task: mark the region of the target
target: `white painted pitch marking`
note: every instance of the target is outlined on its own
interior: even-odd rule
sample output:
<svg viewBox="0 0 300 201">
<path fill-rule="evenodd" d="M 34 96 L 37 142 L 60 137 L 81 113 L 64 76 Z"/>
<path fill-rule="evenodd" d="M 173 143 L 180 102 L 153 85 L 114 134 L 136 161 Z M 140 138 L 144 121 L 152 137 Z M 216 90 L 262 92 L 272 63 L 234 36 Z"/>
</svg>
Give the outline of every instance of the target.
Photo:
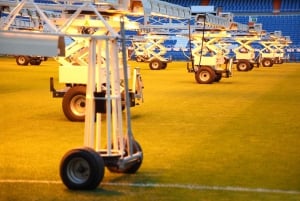
<svg viewBox="0 0 300 201">
<path fill-rule="evenodd" d="M 219 191 L 225 191 L 242 192 L 246 192 L 265 193 L 270 193 L 291 194 L 300 194 L 300 191 L 292 190 L 271 189 L 259 188 L 236 187 L 232 186 L 209 186 L 203 185 L 183 184 L 167 184 L 147 183 L 103 183 L 103 185 L 117 186 L 121 186 L 142 187 L 146 187 L 167 188 L 178 188 L 185 189 L 198 190 Z"/>
<path fill-rule="evenodd" d="M 263 188 L 249 188 L 245 187 L 225 186 L 210 186 L 204 185 L 182 184 L 172 184 L 144 183 L 134 183 L 106 182 L 102 182 L 101 185 L 104 186 L 121 186 L 132 187 L 151 188 L 149 187 L 156 188 L 175 188 L 184 189 L 210 191 L 222 191 L 243 192 L 265 193 L 291 194 L 300 194 L 300 191 L 294 190 L 269 189 Z M 1 181 L 0 179 L 0 184 L 3 183 L 22 183 L 43 184 L 62 184 L 62 182 L 61 181 L 49 180 L 20 180 L 6 179 L 2 179 Z"/>
<path fill-rule="evenodd" d="M 61 181 L 49 180 L 30 180 L 14 179 L 2 179 L 1 181 L 0 179 L 0 183 L 26 183 L 31 184 L 29 183 L 36 184 L 62 184 L 62 182 Z"/>
</svg>

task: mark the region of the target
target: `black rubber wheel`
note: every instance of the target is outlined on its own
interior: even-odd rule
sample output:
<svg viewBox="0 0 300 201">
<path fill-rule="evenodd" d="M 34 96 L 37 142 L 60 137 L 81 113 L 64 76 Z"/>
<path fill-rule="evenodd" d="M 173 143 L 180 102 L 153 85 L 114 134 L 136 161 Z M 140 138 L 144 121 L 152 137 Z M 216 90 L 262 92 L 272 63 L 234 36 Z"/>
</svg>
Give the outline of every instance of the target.
<svg viewBox="0 0 300 201">
<path fill-rule="evenodd" d="M 103 178 L 105 170 L 104 162 L 101 156 L 91 148 L 79 148 L 77 149 L 73 149 L 67 152 L 63 157 L 60 164 L 60 176 L 62 180 L 66 187 L 72 190 L 90 190 L 94 189 L 99 185 Z"/>
<path fill-rule="evenodd" d="M 23 66 L 27 66 L 28 65 L 30 61 L 30 57 L 26 56 L 24 56 L 20 55 L 22 56 L 17 56 L 16 59 L 16 63 L 19 65 Z"/>
<path fill-rule="evenodd" d="M 141 165 L 143 160 L 143 153 L 142 149 L 140 145 L 137 141 L 134 140 L 132 143 L 133 143 L 133 154 L 139 152 L 141 152 L 141 158 L 140 158 L 130 165 L 125 168 L 120 168 L 116 166 L 107 166 L 108 170 L 112 172 L 118 173 L 133 174 L 137 172 Z M 125 149 L 125 157 L 128 156 L 127 146 L 127 142 L 126 144 Z"/>
<path fill-rule="evenodd" d="M 272 59 L 267 58 L 263 58 L 265 59 L 262 59 L 262 65 L 265 67 L 272 67 L 273 66 L 273 62 Z"/>
<path fill-rule="evenodd" d="M 248 71 L 250 71 L 254 68 L 254 64 L 252 63 L 250 63 L 250 67 Z M 259 66 L 258 65 L 258 67 L 259 67 Z"/>
<path fill-rule="evenodd" d="M 31 59 L 30 62 L 31 65 L 37 65 L 37 66 L 41 64 L 42 61 L 39 59 Z"/>
<path fill-rule="evenodd" d="M 166 69 L 167 67 L 167 63 L 166 62 L 162 62 L 162 66 L 161 69 Z"/>
<path fill-rule="evenodd" d="M 207 66 L 203 66 L 203 67 L 198 68 L 197 72 L 195 73 L 195 77 L 196 81 L 200 84 L 210 84 L 214 82 L 216 77 L 216 73 L 215 72 L 212 68 Z"/>
<path fill-rule="evenodd" d="M 149 66 L 151 70 L 160 70 L 161 69 L 163 64 L 162 63 L 161 61 L 157 59 L 154 59 L 150 61 Z"/>
<path fill-rule="evenodd" d="M 219 82 L 222 78 L 222 73 L 216 73 L 216 76 L 214 81 L 217 82 Z"/>
<path fill-rule="evenodd" d="M 246 61 L 240 61 L 236 64 L 238 65 L 236 66 L 238 71 L 249 71 L 251 69 L 251 65 L 250 62 Z"/>
<path fill-rule="evenodd" d="M 85 119 L 86 91 L 86 87 L 84 86 L 75 86 L 71 88 L 65 93 L 62 103 L 62 108 L 65 115 L 70 121 L 84 121 Z"/>
</svg>

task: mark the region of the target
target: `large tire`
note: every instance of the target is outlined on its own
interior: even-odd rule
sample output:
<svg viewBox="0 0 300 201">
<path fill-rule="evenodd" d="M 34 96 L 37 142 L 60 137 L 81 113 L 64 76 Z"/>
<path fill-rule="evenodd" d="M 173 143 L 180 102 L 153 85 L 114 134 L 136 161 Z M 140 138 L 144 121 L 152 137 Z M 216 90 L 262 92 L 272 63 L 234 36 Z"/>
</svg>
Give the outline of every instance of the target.
<svg viewBox="0 0 300 201">
<path fill-rule="evenodd" d="M 251 69 L 251 65 L 249 61 L 243 60 L 241 62 L 240 60 L 237 64 L 237 66 L 236 66 L 238 71 L 249 71 Z"/>
<path fill-rule="evenodd" d="M 154 59 L 150 61 L 149 66 L 151 70 L 160 70 L 161 69 L 163 65 L 161 61 L 157 59 Z"/>
<path fill-rule="evenodd" d="M 254 68 L 254 64 L 253 63 L 250 63 L 250 68 L 249 69 L 250 72 Z M 259 65 L 259 64 L 258 64 Z M 259 67 L 259 66 L 258 66 Z"/>
<path fill-rule="evenodd" d="M 62 108 L 65 115 L 70 121 L 84 121 L 85 119 L 86 91 L 86 87 L 84 86 L 75 86 L 71 88 L 65 93 L 62 103 Z"/>
<path fill-rule="evenodd" d="M 222 78 L 222 73 L 216 73 L 216 76 L 214 81 L 217 82 L 219 82 Z"/>
<path fill-rule="evenodd" d="M 16 59 L 16 63 L 19 65 L 23 66 L 27 66 L 28 65 L 30 61 L 30 57 L 26 56 L 24 56 L 20 55 L 22 56 L 17 56 Z"/>
<path fill-rule="evenodd" d="M 116 166 L 107 166 L 108 170 L 112 172 L 118 173 L 133 174 L 137 172 L 141 165 L 143 160 L 143 154 L 142 149 L 140 145 L 136 140 L 132 141 L 133 145 L 133 154 L 139 152 L 141 152 L 141 158 L 125 168 L 122 168 L 122 169 Z M 125 149 L 125 157 L 128 156 L 127 146 L 127 142 L 126 144 Z"/>
<path fill-rule="evenodd" d="M 36 58 L 31 58 L 30 61 L 31 66 L 32 65 L 36 65 L 36 66 L 40 65 L 42 61 L 40 60 L 42 59 Z"/>
<path fill-rule="evenodd" d="M 103 178 L 105 169 L 104 162 L 101 156 L 91 148 L 81 148 L 77 149 L 73 149 L 67 152 L 63 157 L 61 161 L 60 168 L 60 176 L 63 182 L 69 189 L 74 190 L 90 190 L 94 189 L 99 185 Z"/>
<path fill-rule="evenodd" d="M 262 59 L 262 65 L 265 67 L 272 67 L 273 66 L 273 62 L 272 59 L 267 58 L 263 58 L 265 59 Z"/>
<path fill-rule="evenodd" d="M 166 62 L 162 62 L 162 66 L 161 69 L 166 69 L 167 67 L 167 63 Z"/>
<path fill-rule="evenodd" d="M 70 88 L 65 94 L 63 98 L 62 104 L 62 108 L 65 116 L 71 121 L 81 122 L 85 120 L 85 113 L 86 107 L 85 109 L 86 101 L 86 86 L 80 85 L 79 86 L 75 86 Z M 100 105 L 99 107 L 100 107 L 99 111 L 97 111 L 97 102 L 96 105 L 95 112 L 107 113 L 106 112 L 106 103 L 102 109 Z M 125 110 L 125 97 L 123 93 L 122 96 L 122 111 Z"/>
<path fill-rule="evenodd" d="M 216 75 L 215 71 L 210 67 L 206 66 L 198 68 L 197 72 L 195 73 L 195 77 L 196 81 L 200 84 L 210 84 L 214 82 L 215 81 Z"/>
</svg>

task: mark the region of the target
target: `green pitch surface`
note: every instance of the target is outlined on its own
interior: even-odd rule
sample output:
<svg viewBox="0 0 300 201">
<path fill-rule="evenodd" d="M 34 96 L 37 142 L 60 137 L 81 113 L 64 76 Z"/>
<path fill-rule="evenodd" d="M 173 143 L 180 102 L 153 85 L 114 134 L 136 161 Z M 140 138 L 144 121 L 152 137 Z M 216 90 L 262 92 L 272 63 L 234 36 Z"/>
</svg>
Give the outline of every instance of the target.
<svg viewBox="0 0 300 201">
<path fill-rule="evenodd" d="M 136 174 L 130 175 L 110 173 L 107 169 L 103 180 L 98 189 L 91 191 L 70 191 L 62 183 L 59 176 L 59 164 L 63 155 L 69 150 L 83 145 L 83 123 L 70 122 L 64 117 L 61 107 L 61 99 L 52 98 L 49 88 L 49 77 L 58 78 L 58 64 L 52 60 L 44 62 L 38 67 L 33 66 L 23 67 L 16 65 L 14 59 L 2 57 L 0 61 L 0 112 L 0 200 L 50 200 L 75 201 L 96 200 L 169 201 L 173 200 L 212 201 L 300 201 L 300 64 L 292 63 L 277 65 L 271 68 L 255 68 L 249 72 L 234 72 L 233 77 L 223 78 L 220 82 L 209 85 L 196 84 L 193 74 L 186 71 L 185 63 L 174 62 L 168 65 L 167 70 L 153 71 L 149 70 L 148 64 L 130 62 L 131 67 L 140 67 L 144 84 L 144 103 L 131 109 L 133 134 L 142 147 L 144 156 L 143 164 Z"/>
</svg>

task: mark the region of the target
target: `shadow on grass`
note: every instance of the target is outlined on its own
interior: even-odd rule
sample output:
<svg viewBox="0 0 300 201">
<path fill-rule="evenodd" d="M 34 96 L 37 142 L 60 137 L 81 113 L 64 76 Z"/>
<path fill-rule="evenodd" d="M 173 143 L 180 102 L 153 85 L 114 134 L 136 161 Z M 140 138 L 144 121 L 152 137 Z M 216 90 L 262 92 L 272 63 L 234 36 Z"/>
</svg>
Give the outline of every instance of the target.
<svg viewBox="0 0 300 201">
<path fill-rule="evenodd" d="M 91 198 L 97 196 L 107 197 L 107 196 L 111 197 L 118 196 L 124 196 L 127 188 L 135 188 L 137 184 L 138 185 L 144 183 L 145 181 L 148 183 L 157 183 L 161 182 L 157 180 L 151 176 L 156 173 L 150 172 L 139 172 L 135 174 L 112 174 L 110 179 L 108 179 L 100 184 L 99 187 L 93 190 L 70 190 L 66 188 L 65 187 L 64 193 L 73 197 L 79 198 L 83 197 L 85 201 L 89 197 Z"/>
<path fill-rule="evenodd" d="M 111 174 L 113 175 L 101 184 L 104 186 L 123 186 L 121 185 L 128 186 L 134 186 L 140 184 L 149 183 L 153 183 L 153 184 L 163 182 L 159 179 L 161 178 L 161 173 L 158 171 L 143 171 L 133 174 Z"/>
<path fill-rule="evenodd" d="M 103 186 L 99 186 L 99 187 L 93 190 L 73 190 L 65 189 L 65 193 L 68 194 L 72 194 L 73 197 L 75 193 L 78 196 L 89 196 L 93 197 L 98 195 L 99 196 L 121 196 L 125 194 L 123 193 L 118 191 L 105 189 L 104 190 Z"/>
<path fill-rule="evenodd" d="M 131 114 L 131 120 L 143 118 L 143 115 L 139 114 L 133 114 L 135 113 Z"/>
</svg>

